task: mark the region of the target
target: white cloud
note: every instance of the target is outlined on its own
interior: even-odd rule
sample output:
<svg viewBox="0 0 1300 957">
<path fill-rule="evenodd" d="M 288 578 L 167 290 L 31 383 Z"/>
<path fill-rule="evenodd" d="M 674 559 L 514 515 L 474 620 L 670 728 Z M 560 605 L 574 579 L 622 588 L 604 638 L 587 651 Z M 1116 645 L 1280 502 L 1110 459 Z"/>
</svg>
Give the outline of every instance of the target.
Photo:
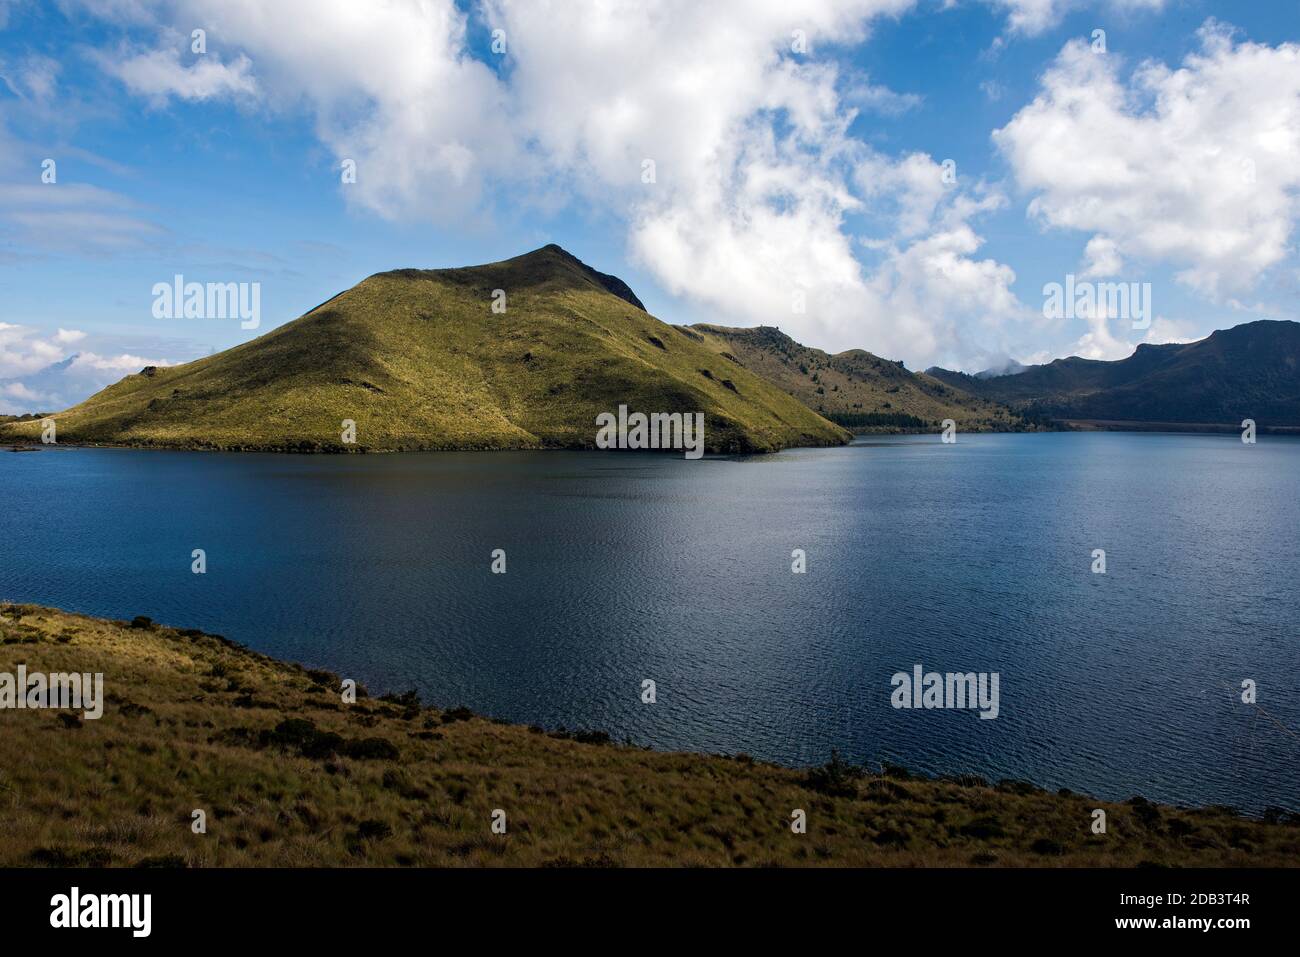
<svg viewBox="0 0 1300 957">
<path fill-rule="evenodd" d="M 939 158 L 919 153 L 884 156 L 851 133 L 858 113 L 920 109 L 921 98 L 881 87 L 841 68 L 836 52 L 864 39 L 876 22 L 911 9 L 914 0 L 810 0 L 794 10 L 783 0 L 556 3 L 507 0 L 356 3 L 346 0 L 168 0 L 129 0 L 130 17 L 165 39 L 152 53 L 126 46 L 107 64 L 131 89 L 147 97 L 254 97 L 267 109 L 308 111 L 334 162 L 356 161 L 359 182 L 339 188 L 354 207 L 386 217 L 463 224 L 471 217 L 526 205 L 549 211 L 559 202 L 626 225 L 627 251 L 666 289 L 721 322 L 779 324 L 794 336 L 828 348 L 864 346 L 918 365 L 1007 348 L 1006 331 L 1027 312 L 1012 293 L 1013 269 L 984 254 L 978 218 L 1006 204 L 1000 193 L 963 178 L 955 188 L 938 178 Z M 1079 272 L 1099 278 L 1170 262 L 1192 289 L 1217 298 L 1238 296 L 1289 253 L 1300 185 L 1300 77 L 1296 47 L 1239 43 L 1209 21 L 1200 48 L 1175 69 L 1147 62 L 1130 71 L 1118 54 L 1094 55 L 1085 42 L 1068 43 L 1043 77 L 1040 94 L 995 135 L 1036 220 L 1051 228 L 1076 230 L 1087 240 Z M 989 0 L 1006 12 L 1009 33 L 1038 34 L 1085 6 L 1080 0 Z M 1133 345 L 1098 319 L 1080 348 L 1107 355 Z M 476 60 L 491 28 L 504 29 L 509 52 L 497 63 Z M 1100 7 L 1109 16 L 1159 10 L 1164 0 L 1111 0 Z M 207 28 L 210 53 L 191 60 L 186 41 L 194 23 Z M 807 54 L 790 49 L 796 29 L 808 37 Z M 656 182 L 641 182 L 645 159 L 655 162 Z M 805 314 L 790 308 L 796 290 L 807 296 Z M 990 80 L 985 95 L 1005 96 L 1003 86 Z"/>
<path fill-rule="evenodd" d="M 191 23 L 207 24 L 209 50 L 200 63 L 220 49 L 240 48 L 238 81 L 249 90 L 255 86 L 267 104 L 287 108 L 305 104 L 315 116 L 317 134 L 339 161 L 355 161 L 358 180 L 343 193 L 350 201 L 391 218 L 422 218 L 454 223 L 478 207 L 484 182 L 495 174 L 522 171 L 516 128 L 511 124 L 502 87 L 490 68 L 466 55 L 466 19 L 452 0 L 412 2 L 356 3 L 349 0 L 224 0 L 179 0 L 174 5 L 156 7 L 156 16 L 172 15 L 173 49 L 184 44 Z"/>
<path fill-rule="evenodd" d="M 1011 32 L 1030 36 L 1037 35 L 1060 23 L 1068 13 L 1090 6 L 1087 0 L 987 0 L 996 7 L 1006 12 Z M 1166 0 L 1110 0 L 1102 5 L 1117 14 L 1127 14 L 1144 11 L 1159 11 L 1164 7 Z"/>
<path fill-rule="evenodd" d="M 149 365 L 163 366 L 171 364 L 168 360 L 150 358 L 129 353 L 103 354 L 88 351 L 70 352 L 68 347 L 86 339 L 86 334 L 77 330 L 59 329 L 54 335 L 47 335 L 32 326 L 0 322 L 0 413 L 7 414 L 56 411 L 77 403 L 103 388 Z"/>
<path fill-rule="evenodd" d="M 36 371 L 64 357 L 64 352 L 58 344 L 38 337 L 35 330 L 29 327 L 0 321 L 0 378 L 8 378 Z"/>
<path fill-rule="evenodd" d="M 78 371 L 89 370 L 114 373 L 114 377 L 109 381 L 115 381 L 124 374 L 138 372 L 147 365 L 166 366 L 171 364 L 167 360 L 153 359 L 125 353 L 113 356 L 103 356 L 88 352 L 83 352 L 75 355 L 69 367 L 70 370 Z"/>
<path fill-rule="evenodd" d="M 1124 263 L 1115 240 L 1103 235 L 1098 235 L 1091 238 L 1085 246 L 1083 275 L 1090 278 L 1101 278 L 1118 276 L 1123 269 Z"/>
<path fill-rule="evenodd" d="M 830 349 L 866 347 L 919 364 L 949 346 L 957 317 L 1002 311 L 1010 269 L 971 258 L 980 241 L 964 222 L 985 207 L 960 201 L 961 190 L 945 191 L 938 164 L 922 154 L 891 161 L 847 134 L 856 106 L 879 106 L 882 97 L 865 93 L 860 81 L 845 82 L 833 60 L 819 60 L 815 51 L 863 38 L 874 19 L 904 10 L 904 2 L 807 3 L 793 17 L 785 3 L 625 5 L 616 15 L 594 16 L 578 3 L 555 8 L 496 0 L 493 19 L 513 42 L 511 86 L 521 119 L 551 170 L 568 171 L 590 196 L 626 207 L 631 254 L 670 291 L 708 309 L 716 322 L 777 324 L 796 337 Z M 892 224 L 901 233 L 875 245 L 880 263 L 864 270 L 847 219 L 885 201 L 884 181 L 901 208 Z M 791 52 L 793 29 L 804 30 L 812 56 Z M 655 161 L 656 182 L 641 183 L 644 159 Z M 794 311 L 795 295 L 804 296 L 806 312 Z M 938 306 L 960 302 L 958 310 L 944 313 Z"/>
<path fill-rule="evenodd" d="M 0 80 L 13 95 L 23 100 L 41 105 L 46 103 L 54 96 L 62 66 L 55 59 L 37 54 L 29 54 L 13 64 L 0 59 Z M 0 17 L 4 8 L 0 5 Z"/>
<path fill-rule="evenodd" d="M 1112 332 L 1112 321 L 1117 321 L 1122 329 L 1130 325 L 1131 320 L 1120 319 L 1098 312 L 1085 318 L 1089 331 L 1078 339 L 1070 353 L 1087 359 L 1110 360 L 1124 359 L 1132 354 L 1140 343 L 1158 344 L 1191 342 L 1204 337 L 1194 334 L 1192 323 L 1157 316 L 1142 336 L 1135 340 L 1130 340 Z"/>
<path fill-rule="evenodd" d="M 1100 270 L 1115 265 L 1119 258 L 1175 265 L 1180 281 L 1205 296 L 1224 297 L 1252 288 L 1264 271 L 1286 258 L 1300 205 L 1300 46 L 1236 43 L 1227 29 L 1211 20 L 1200 30 L 1201 48 L 1175 70 L 1153 61 L 1141 64 L 1126 83 L 1116 54 L 1096 55 L 1082 42 L 1069 42 L 1042 79 L 1042 92 L 994 136 L 1021 186 L 1034 194 L 1028 211 L 1047 226 L 1090 232 L 1088 259 Z"/>
<path fill-rule="evenodd" d="M 258 86 L 250 73 L 251 63 L 247 56 L 241 55 L 229 63 L 223 63 L 218 54 L 210 52 L 197 56 L 189 66 L 182 64 L 179 49 L 160 49 L 114 58 L 104 56 L 102 60 L 105 70 L 118 78 L 134 93 L 162 101 L 172 96 L 187 100 L 203 100 L 226 95 L 254 95 Z"/>
<path fill-rule="evenodd" d="M 319 135 L 338 161 L 355 160 L 358 183 L 340 187 L 350 202 L 386 217 L 458 222 L 507 195 L 540 206 L 560 195 L 626 222 L 630 254 L 669 290 L 708 310 L 715 322 L 779 324 L 791 334 L 833 349 L 866 346 L 917 364 L 952 346 L 956 318 L 975 314 L 985 320 L 1015 312 L 1009 267 L 974 257 L 981 241 L 968 222 L 992 205 L 959 189 L 943 189 L 938 165 L 928 157 L 883 158 L 846 133 L 858 110 L 894 112 L 919 106 L 919 98 L 842 74 L 830 53 L 865 37 L 874 20 L 904 12 L 915 0 L 812 0 L 793 11 L 783 0 L 589 4 L 486 0 L 488 27 L 504 29 L 508 51 L 500 74 L 469 55 L 468 19 L 451 0 L 361 5 L 345 0 L 284 0 L 273 5 L 245 0 L 181 0 L 155 9 L 155 25 L 181 45 L 190 23 L 207 24 L 209 49 L 250 58 L 245 75 L 266 105 L 311 108 Z M 877 265 L 863 269 L 860 244 L 845 221 L 887 198 L 862 179 L 862 166 L 891 182 L 903 208 L 890 214 L 897 233 L 875 243 Z M 159 53 L 146 62 L 167 65 L 134 85 L 141 94 L 181 95 L 174 53 Z M 805 314 L 791 309 L 796 289 L 808 296 Z M 655 183 L 641 182 L 646 159 L 655 163 Z M 792 49 L 795 30 L 806 38 L 808 53 Z"/>
</svg>

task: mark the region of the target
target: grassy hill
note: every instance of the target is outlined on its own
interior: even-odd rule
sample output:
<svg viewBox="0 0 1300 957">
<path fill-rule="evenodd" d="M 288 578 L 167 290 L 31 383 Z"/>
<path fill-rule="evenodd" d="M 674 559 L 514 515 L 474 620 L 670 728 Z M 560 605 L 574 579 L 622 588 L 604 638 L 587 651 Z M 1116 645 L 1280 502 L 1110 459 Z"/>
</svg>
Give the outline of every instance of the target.
<svg viewBox="0 0 1300 957">
<path fill-rule="evenodd" d="M 159 626 L 146 620 L 111 622 L 29 605 L 0 604 L 0 672 L 103 672 L 107 705 L 97 721 L 56 710 L 0 710 L 0 866 L 647 865 L 1089 866 L 1182 865 L 1294 866 L 1300 859 L 1300 816 L 1274 813 L 1268 822 L 1241 818 L 1228 809 L 1179 810 L 1138 799 L 1117 803 L 1042 791 L 1022 782 L 912 778 L 899 771 L 871 774 L 838 762 L 808 770 L 785 769 L 744 758 L 656 752 L 609 743 L 599 733 L 565 734 L 498 723 L 466 712 L 424 707 L 410 695 L 341 703 L 338 676 L 275 661 L 216 636 Z M 1092 810 L 1107 810 L 1108 834 L 1091 834 Z M 807 833 L 795 835 L 789 826 L 794 808 L 807 812 Z M 493 810 L 506 811 L 506 834 L 491 832 Z M 195 809 L 206 812 L 206 834 L 190 829 Z"/>
<path fill-rule="evenodd" d="M 993 400 L 1007 403 L 1024 412 L 1065 420 L 1091 420 L 1222 425 L 1237 429 L 1244 418 L 1254 418 L 1260 427 L 1300 427 L 1300 322 L 1262 320 L 1215 332 L 1203 340 L 1185 344 L 1139 345 L 1132 356 L 1114 362 L 1071 357 L 1031 367 L 1012 375 L 977 377 L 940 369 L 931 369 L 929 373 L 956 388 Z"/>
<path fill-rule="evenodd" d="M 718 357 L 694 338 L 646 313 L 625 283 L 586 266 L 556 245 L 503 262 L 464 269 L 392 271 L 370 277 L 299 318 L 245 344 L 181 366 L 144 369 L 55 417 L 59 442 L 198 448 L 308 450 L 593 447 L 597 415 L 625 404 L 634 412 L 703 412 L 709 451 L 766 451 L 788 446 L 842 444 L 849 435 L 804 407 L 778 388 Z M 37 440 L 40 423 L 0 423 L 0 441 Z M 356 422 L 356 445 L 342 443 L 343 420 Z M 493 291 L 505 290 L 505 312 L 493 312 Z"/>
<path fill-rule="evenodd" d="M 1031 427 L 1030 423 L 998 402 L 975 396 L 924 374 L 910 372 L 901 365 L 859 349 L 833 355 L 802 345 L 772 326 L 744 330 L 700 323 L 688 328 L 705 345 L 729 361 L 767 379 L 824 416 L 857 432 L 937 431 L 943 419 L 953 419 L 963 431 L 1016 431 Z"/>
</svg>

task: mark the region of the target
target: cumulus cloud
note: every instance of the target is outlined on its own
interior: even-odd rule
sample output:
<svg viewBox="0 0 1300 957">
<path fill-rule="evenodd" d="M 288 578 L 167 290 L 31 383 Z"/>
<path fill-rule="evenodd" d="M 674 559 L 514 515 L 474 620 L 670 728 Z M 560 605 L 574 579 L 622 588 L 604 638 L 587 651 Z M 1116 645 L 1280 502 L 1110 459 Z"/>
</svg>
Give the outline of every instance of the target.
<svg viewBox="0 0 1300 957">
<path fill-rule="evenodd" d="M 588 4 L 486 0 L 478 8 L 490 28 L 504 31 L 505 51 L 492 66 L 470 55 L 469 17 L 451 0 L 360 5 L 345 1 L 178 0 L 155 8 L 155 26 L 184 46 L 182 25 L 207 24 L 209 47 L 248 57 L 245 86 L 274 108 L 309 107 L 319 136 L 339 162 L 354 160 L 358 179 L 343 191 L 349 202 L 389 218 L 458 222 L 507 196 L 542 207 L 559 196 L 625 222 L 629 253 L 673 294 L 686 298 L 719 322 L 773 324 L 826 348 L 869 347 L 919 364 L 951 346 L 959 317 L 1001 318 L 1016 312 L 1009 267 L 976 256 L 982 241 L 970 223 L 993 203 L 942 183 L 940 165 L 925 155 L 885 158 L 847 132 L 859 112 L 896 112 L 917 107 L 921 98 L 872 85 L 864 75 L 843 72 L 832 52 L 866 37 L 874 22 L 910 9 L 915 0 L 811 0 L 793 10 L 783 0 Z M 177 52 L 117 61 L 110 69 L 144 95 L 184 95 Z M 897 232 L 873 241 L 870 268 L 848 219 L 897 201 L 907 208 L 889 212 Z M 149 83 L 126 69 L 147 62 Z M 892 183 L 889 198 L 877 184 Z"/>
<path fill-rule="evenodd" d="M 363 6 L 347 0 L 89 0 L 93 12 L 128 7 L 131 21 L 163 38 L 156 50 L 120 46 L 105 65 L 134 92 L 150 98 L 254 98 L 272 110 L 307 110 L 334 163 L 356 162 L 357 182 L 341 189 L 349 204 L 384 217 L 463 224 L 467 218 L 523 204 L 546 210 L 563 203 L 625 225 L 628 254 L 667 290 L 719 322 L 772 324 L 827 349 L 865 346 L 918 366 L 1006 348 L 1004 330 L 1027 313 L 1012 291 L 1014 270 L 985 253 L 979 218 L 1007 205 L 999 190 L 965 179 L 945 183 L 938 158 L 921 153 L 883 155 L 856 134 L 863 114 L 918 109 L 920 97 L 879 87 L 845 67 L 837 52 L 868 37 L 875 23 L 913 8 L 915 0 L 810 0 L 794 9 L 784 0 L 555 3 L 518 0 L 399 0 Z M 1300 75 L 1296 46 L 1244 43 L 1212 20 L 1202 29 L 1200 47 L 1176 67 L 1094 54 L 1085 42 L 1068 43 L 1043 76 L 1039 94 L 994 136 L 1035 219 L 1047 228 L 1077 231 L 1086 244 L 1077 271 L 1097 279 L 1172 263 L 1180 281 L 1207 297 L 1237 297 L 1289 254 L 1300 186 Z M 1085 6 L 1081 0 L 987 0 L 1006 15 L 1009 34 L 1038 35 Z M 1133 345 L 1097 319 L 1079 348 L 1107 354 Z M 1160 10 L 1165 0 L 1109 0 L 1101 9 L 1114 16 Z M 189 55 L 187 32 L 196 23 L 208 29 L 209 54 Z M 505 53 L 484 52 L 489 29 L 504 30 Z"/>
<path fill-rule="evenodd" d="M 355 162 L 358 180 L 345 193 L 349 200 L 391 218 L 414 217 L 453 223 L 478 207 L 484 185 L 492 176 L 524 172 L 516 127 L 511 123 L 504 90 L 491 68 L 467 55 L 466 17 L 451 0 L 362 4 L 339 0 L 281 0 L 273 5 L 255 0 L 182 0 L 156 10 L 158 18 L 171 14 L 175 24 L 207 24 L 209 52 L 196 59 L 200 65 L 221 48 L 240 48 L 240 90 L 257 88 L 266 104 L 287 108 L 305 104 L 314 115 L 317 135 L 339 161 Z M 171 52 L 156 53 L 168 63 L 189 34 L 173 28 Z"/>
<path fill-rule="evenodd" d="M 1115 271 L 1121 259 L 1174 264 L 1180 282 L 1209 297 L 1227 297 L 1251 288 L 1265 271 L 1286 258 L 1300 205 L 1300 45 L 1237 42 L 1228 28 L 1210 19 L 1199 31 L 1201 46 L 1175 70 L 1155 61 L 1140 64 L 1126 80 L 1116 54 L 1096 55 L 1081 41 L 1067 44 L 1043 78 L 1040 94 L 993 136 L 1021 186 L 1033 194 L 1028 211 L 1046 226 L 1091 233 L 1086 256 L 1091 272 Z"/>
<path fill-rule="evenodd" d="M 19 324 L 0 322 L 0 378 L 8 378 L 36 371 L 62 358 L 64 354 L 59 345 L 36 336 L 36 330 Z"/>
<path fill-rule="evenodd" d="M 168 360 L 126 353 L 102 354 L 90 351 L 71 352 L 68 347 L 87 339 L 87 334 L 78 330 L 59 329 L 50 336 L 33 327 L 0 321 L 0 415 L 55 411 L 71 406 L 103 388 L 148 365 L 164 366 L 171 364 Z"/>
</svg>

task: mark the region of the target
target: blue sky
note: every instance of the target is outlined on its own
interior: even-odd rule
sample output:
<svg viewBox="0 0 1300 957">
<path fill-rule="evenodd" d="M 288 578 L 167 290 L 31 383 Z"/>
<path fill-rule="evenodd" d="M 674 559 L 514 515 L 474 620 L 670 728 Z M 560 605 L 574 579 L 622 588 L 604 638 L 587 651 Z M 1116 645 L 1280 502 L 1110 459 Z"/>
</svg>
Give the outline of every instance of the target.
<svg viewBox="0 0 1300 957">
<path fill-rule="evenodd" d="M 861 347 L 918 366 L 975 368 L 1075 354 L 1118 359 L 1141 341 L 1189 340 L 1255 318 L 1296 318 L 1295 221 L 1300 210 L 1300 13 L 1294 3 L 1219 3 L 1206 0 L 935 0 L 811 0 L 807 3 L 627 4 L 482 2 L 254 4 L 248 0 L 0 0 L 0 412 L 60 408 L 148 362 L 182 362 L 263 334 L 377 270 L 464 265 L 501 259 L 553 242 L 629 282 L 653 313 L 667 321 L 779 326 L 805 343 L 831 350 Z M 260 328 L 244 330 L 236 319 L 155 319 L 152 288 L 180 273 L 189 281 L 260 283 Z M 1127 315 L 1045 318 L 1043 286 L 1066 278 L 1150 283 L 1153 323 L 1136 329 Z M 357 161 L 358 183 L 340 182 L 340 163 Z M 43 160 L 55 160 L 56 182 L 42 183 Z M 205 51 L 192 52 L 194 28 L 205 29 Z M 505 52 L 492 51 L 492 30 L 503 30 Z M 654 159 L 656 181 L 644 182 L 644 159 Z"/>
</svg>

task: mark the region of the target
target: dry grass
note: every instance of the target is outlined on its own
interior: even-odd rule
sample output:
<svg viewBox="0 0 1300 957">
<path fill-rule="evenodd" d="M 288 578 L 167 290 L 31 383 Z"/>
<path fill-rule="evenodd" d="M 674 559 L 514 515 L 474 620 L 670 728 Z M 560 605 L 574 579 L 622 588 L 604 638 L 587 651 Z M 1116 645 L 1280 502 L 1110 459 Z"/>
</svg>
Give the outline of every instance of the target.
<svg viewBox="0 0 1300 957">
<path fill-rule="evenodd" d="M 76 725 L 50 710 L 0 710 L 0 866 L 51 864 L 211 866 L 482 865 L 546 866 L 749 865 L 979 866 L 1292 865 L 1300 851 L 1298 822 L 1265 824 L 1222 810 L 1186 810 L 1051 794 L 1022 785 L 857 775 L 838 767 L 812 774 L 736 758 L 667 753 L 578 741 L 395 700 L 362 699 L 350 706 L 341 705 L 337 677 L 284 664 L 199 632 L 100 620 L 28 605 L 0 605 L 0 671 L 103 671 L 108 702 L 103 717 Z M 292 734 L 291 719 L 303 719 L 339 740 Z M 1109 834 L 1092 835 L 1089 827 L 1095 806 L 1108 811 Z M 788 822 L 795 807 L 807 811 L 807 834 L 793 834 Z M 207 834 L 191 833 L 192 810 L 207 811 Z M 506 810 L 508 833 L 491 833 L 491 813 Z M 357 749 L 384 752 L 374 741 L 387 742 L 397 756 L 364 757 Z"/>
</svg>

